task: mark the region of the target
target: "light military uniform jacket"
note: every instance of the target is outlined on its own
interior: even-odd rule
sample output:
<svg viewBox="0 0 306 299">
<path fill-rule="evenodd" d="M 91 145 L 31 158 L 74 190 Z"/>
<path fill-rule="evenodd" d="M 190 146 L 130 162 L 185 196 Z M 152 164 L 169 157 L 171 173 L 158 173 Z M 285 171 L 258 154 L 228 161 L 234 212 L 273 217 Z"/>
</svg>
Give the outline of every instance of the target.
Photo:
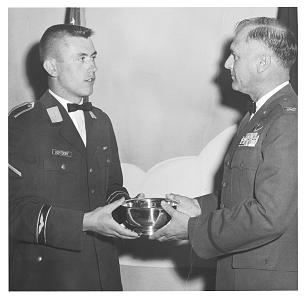
<svg viewBox="0 0 306 299">
<path fill-rule="evenodd" d="M 128 199 L 128 193 L 122 186 L 122 175 L 116 141 L 111 122 L 107 115 L 96 107 L 91 112 L 84 112 L 87 137 L 87 146 L 85 147 L 80 136 L 67 112 L 58 101 L 46 92 L 38 102 L 27 104 L 13 110 L 9 117 L 9 197 L 10 271 L 10 290 L 122 290 L 117 252 L 112 239 L 95 233 L 82 231 L 84 213 L 124 196 Z"/>
<path fill-rule="evenodd" d="M 297 167 L 297 97 L 290 85 L 287 85 L 271 97 L 257 112 L 249 122 L 249 112 L 243 119 L 225 157 L 221 197 L 220 205 L 218 206 L 217 197 L 211 194 L 198 198 L 202 211 L 202 215 L 190 218 L 188 226 L 190 243 L 198 256 L 205 258 L 217 257 L 216 290 L 264 290 L 297 289 L 297 206 L 298 190 Z"/>
</svg>

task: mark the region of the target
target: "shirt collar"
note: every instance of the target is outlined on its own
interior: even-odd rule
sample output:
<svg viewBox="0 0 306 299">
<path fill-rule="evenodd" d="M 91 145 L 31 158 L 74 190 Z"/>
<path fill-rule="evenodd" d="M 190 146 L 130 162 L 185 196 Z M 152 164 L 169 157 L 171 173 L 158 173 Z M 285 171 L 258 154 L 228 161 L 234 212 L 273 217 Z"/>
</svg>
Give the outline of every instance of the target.
<svg viewBox="0 0 306 299">
<path fill-rule="evenodd" d="M 68 112 L 67 104 L 70 103 L 71 103 L 71 102 L 63 98 L 56 94 L 50 89 L 48 90 L 51 95 L 57 99 L 55 100 L 59 100 L 57 101 L 61 103 L 60 104 L 64 107 L 67 112 Z M 83 104 L 83 98 L 82 98 L 80 103 L 78 104 Z"/>
<path fill-rule="evenodd" d="M 266 101 L 270 98 L 281 89 L 288 84 L 289 84 L 289 81 L 286 81 L 284 82 L 273 89 L 260 98 L 256 103 L 256 111 L 257 111 L 264 105 Z"/>
</svg>

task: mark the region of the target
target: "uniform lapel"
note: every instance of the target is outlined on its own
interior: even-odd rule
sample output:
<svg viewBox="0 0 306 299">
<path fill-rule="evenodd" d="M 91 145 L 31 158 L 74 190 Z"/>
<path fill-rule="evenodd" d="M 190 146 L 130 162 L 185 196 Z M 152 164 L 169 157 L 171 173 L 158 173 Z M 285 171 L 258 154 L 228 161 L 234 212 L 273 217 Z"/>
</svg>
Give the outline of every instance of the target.
<svg viewBox="0 0 306 299">
<path fill-rule="evenodd" d="M 228 156 L 232 157 L 233 154 L 243 135 L 249 125 L 250 113 L 248 112 L 243 118 L 241 121 L 237 130 L 237 132 L 232 141 L 227 152 L 227 160 L 229 159 Z"/>
<path fill-rule="evenodd" d="M 86 111 L 85 113 L 84 111 L 85 119 L 86 132 L 87 144 L 87 154 L 92 157 L 95 153 L 97 146 L 102 144 L 102 139 L 104 135 L 101 131 L 101 121 L 95 113 L 90 111 L 90 112 Z"/>
<path fill-rule="evenodd" d="M 84 113 L 85 117 L 86 132 L 87 138 L 87 154 L 90 158 L 94 157 L 99 147 L 108 146 L 109 138 L 109 128 L 107 124 L 104 119 L 103 114 L 102 116 L 99 112 L 98 114 L 94 111 L 88 111 Z"/>
<path fill-rule="evenodd" d="M 86 149 L 82 140 L 79 134 L 67 112 L 61 104 L 47 91 L 42 97 L 40 101 L 48 115 L 49 120 L 51 126 L 57 127 L 61 136 L 74 148 L 80 152 L 84 154 Z M 53 118 L 49 111 L 55 111 L 55 115 Z"/>
</svg>

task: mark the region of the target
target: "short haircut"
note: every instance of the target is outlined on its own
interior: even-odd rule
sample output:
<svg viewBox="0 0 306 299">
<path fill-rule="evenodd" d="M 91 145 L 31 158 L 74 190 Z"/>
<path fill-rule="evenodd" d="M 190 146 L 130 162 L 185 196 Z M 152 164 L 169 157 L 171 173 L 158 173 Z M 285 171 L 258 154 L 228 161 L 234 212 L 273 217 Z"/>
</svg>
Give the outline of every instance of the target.
<svg viewBox="0 0 306 299">
<path fill-rule="evenodd" d="M 53 46 L 56 44 L 56 40 L 58 40 L 62 39 L 67 36 L 74 37 L 80 37 L 87 38 L 93 35 L 93 31 L 91 29 L 81 26 L 69 24 L 58 24 L 50 27 L 45 31 L 40 40 L 39 46 L 39 50 L 40 58 L 41 62 L 44 62 L 48 56 L 53 50 Z"/>
<path fill-rule="evenodd" d="M 254 27 L 248 33 L 246 42 L 251 39 L 263 42 L 268 48 L 272 50 L 275 55 L 282 66 L 289 70 L 296 60 L 297 54 L 297 43 L 293 32 L 286 26 L 277 19 L 273 18 L 263 17 L 252 18 L 243 20 L 239 22 L 236 28 L 236 34 L 242 29 L 249 26 Z"/>
</svg>

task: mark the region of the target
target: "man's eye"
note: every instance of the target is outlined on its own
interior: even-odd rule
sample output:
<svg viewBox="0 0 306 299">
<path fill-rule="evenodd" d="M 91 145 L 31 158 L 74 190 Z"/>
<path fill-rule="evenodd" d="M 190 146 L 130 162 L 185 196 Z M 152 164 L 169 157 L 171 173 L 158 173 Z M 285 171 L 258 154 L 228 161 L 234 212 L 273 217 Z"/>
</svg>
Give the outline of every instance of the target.
<svg viewBox="0 0 306 299">
<path fill-rule="evenodd" d="M 85 63 L 87 60 L 86 56 L 79 56 L 81 57 L 77 58 L 77 62 L 78 61 L 81 63 Z"/>
</svg>

